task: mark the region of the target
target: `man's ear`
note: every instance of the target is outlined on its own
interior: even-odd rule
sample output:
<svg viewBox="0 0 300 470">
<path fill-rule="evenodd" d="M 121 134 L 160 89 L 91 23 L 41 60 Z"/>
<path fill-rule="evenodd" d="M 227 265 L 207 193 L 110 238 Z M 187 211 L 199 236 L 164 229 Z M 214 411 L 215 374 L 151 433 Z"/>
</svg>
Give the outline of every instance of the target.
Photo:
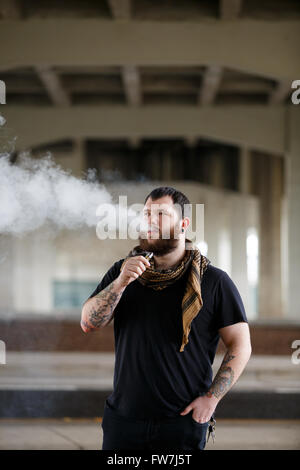
<svg viewBox="0 0 300 470">
<path fill-rule="evenodd" d="M 190 218 L 186 216 L 186 218 L 185 216 L 181 225 L 183 229 L 184 228 L 186 230 L 190 224 Z"/>
</svg>

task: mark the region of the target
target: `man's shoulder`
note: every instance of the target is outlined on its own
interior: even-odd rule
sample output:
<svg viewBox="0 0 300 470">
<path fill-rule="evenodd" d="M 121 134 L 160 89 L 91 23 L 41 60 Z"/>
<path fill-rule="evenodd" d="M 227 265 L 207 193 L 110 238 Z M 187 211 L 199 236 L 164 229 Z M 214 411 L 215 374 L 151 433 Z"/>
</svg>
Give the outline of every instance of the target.
<svg viewBox="0 0 300 470">
<path fill-rule="evenodd" d="M 222 277 L 227 276 L 228 276 L 227 272 L 210 263 L 204 273 L 203 279 L 205 278 L 207 282 L 209 282 L 213 284 L 214 286 Z"/>
<path fill-rule="evenodd" d="M 118 259 L 114 262 L 113 263 L 111 267 L 120 267 L 122 264 L 125 258 L 120 258 L 122 259 Z"/>
<path fill-rule="evenodd" d="M 123 259 L 119 259 L 111 264 L 110 267 L 107 268 L 105 273 L 103 276 L 101 281 L 99 282 L 103 282 L 106 284 L 108 281 L 109 283 L 111 282 L 119 276 L 122 264 L 125 258 L 121 258 Z"/>
<path fill-rule="evenodd" d="M 110 269 L 114 272 L 119 274 L 121 267 L 125 259 L 126 258 L 122 258 L 120 259 L 119 259 L 113 263 Z"/>
</svg>

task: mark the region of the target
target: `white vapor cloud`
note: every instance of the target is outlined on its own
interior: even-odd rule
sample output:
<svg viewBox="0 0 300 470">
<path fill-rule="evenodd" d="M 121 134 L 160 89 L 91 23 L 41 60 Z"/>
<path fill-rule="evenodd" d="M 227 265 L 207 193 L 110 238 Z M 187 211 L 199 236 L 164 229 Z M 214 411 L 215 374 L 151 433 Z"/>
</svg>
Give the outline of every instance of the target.
<svg viewBox="0 0 300 470">
<path fill-rule="evenodd" d="M 0 156 L 0 233 L 19 235 L 28 232 L 38 229 L 45 224 L 52 224 L 58 229 L 78 229 L 85 226 L 92 227 L 96 226 L 98 219 L 96 215 L 96 209 L 100 203 L 112 203 L 112 198 L 104 186 L 96 180 L 94 170 L 88 170 L 86 179 L 79 179 L 63 169 L 52 160 L 51 153 L 40 159 L 33 158 L 27 153 L 21 153 L 18 158 L 18 164 L 11 164 L 8 153 Z"/>
</svg>

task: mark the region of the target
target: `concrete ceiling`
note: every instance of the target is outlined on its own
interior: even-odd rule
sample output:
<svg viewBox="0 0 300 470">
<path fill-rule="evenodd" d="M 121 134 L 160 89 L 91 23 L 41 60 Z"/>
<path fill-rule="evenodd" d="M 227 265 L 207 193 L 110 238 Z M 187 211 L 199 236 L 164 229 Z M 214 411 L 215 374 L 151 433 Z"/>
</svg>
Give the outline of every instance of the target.
<svg viewBox="0 0 300 470">
<path fill-rule="evenodd" d="M 259 55 L 270 32 L 266 29 L 275 22 L 283 25 L 287 21 L 300 20 L 300 2 L 293 0 L 185 0 L 168 1 L 154 0 L 93 0 L 83 1 L 71 0 L 62 2 L 58 0 L 0 0 L 0 18 L 3 34 L 7 44 L 0 60 L 0 78 L 6 82 L 7 104 L 30 105 L 124 105 L 134 106 L 149 105 L 185 105 L 200 106 L 204 105 L 267 104 L 289 103 L 291 91 L 288 67 L 283 61 L 284 51 L 278 50 L 275 36 L 280 36 L 280 31 L 272 38 L 278 54 L 282 51 L 281 68 L 268 73 L 264 68 L 264 58 Z M 103 47 L 99 44 L 99 64 L 91 57 L 89 65 L 76 58 L 78 47 L 65 51 L 65 59 L 59 57 L 65 41 L 73 44 L 71 23 L 61 23 L 62 33 L 66 40 L 55 44 L 55 36 L 59 34 L 60 21 L 80 19 L 87 28 L 86 20 L 100 20 L 111 23 L 144 25 L 146 34 L 146 23 L 153 22 L 153 44 L 162 31 L 156 28 L 164 21 L 171 25 L 194 25 L 201 22 L 203 27 L 216 28 L 207 32 L 207 40 L 203 62 L 196 65 L 184 64 L 185 48 L 189 51 L 193 48 L 170 31 L 169 37 L 171 42 L 174 35 L 174 50 L 177 55 L 172 66 L 164 55 L 163 46 L 157 48 L 157 54 L 145 47 L 141 51 L 145 56 L 145 64 L 141 64 L 137 51 L 140 44 L 132 42 L 130 54 L 133 63 L 126 64 L 128 58 L 121 56 L 117 65 L 109 65 L 101 55 Z M 252 48 L 245 43 L 245 50 L 234 59 L 238 45 L 245 38 L 242 31 L 236 30 L 240 37 L 234 37 L 234 27 L 254 21 L 253 28 L 246 31 L 250 39 L 256 35 L 257 20 L 266 30 L 266 38 Z M 25 65 L 27 31 L 19 28 L 28 25 L 33 21 L 41 28 L 40 34 L 32 28 L 31 45 Z M 227 45 L 234 60 L 226 62 L 225 40 L 229 34 L 221 28 L 232 20 L 232 43 Z M 87 60 L 93 53 L 88 42 L 84 43 L 85 35 L 81 33 L 80 42 L 85 45 Z M 47 21 L 58 20 L 56 27 L 47 35 Z M 220 49 L 223 42 L 225 48 L 219 52 L 224 56 L 224 63 L 219 63 L 215 48 Z M 105 49 L 113 55 L 112 41 L 108 35 Z M 54 45 L 58 64 L 48 58 Z M 287 77 L 281 79 L 275 74 L 281 70 L 286 70 Z M 251 66 L 257 60 L 262 66 L 251 72 Z M 212 37 L 221 38 L 218 44 L 211 44 Z M 283 38 L 289 46 L 286 32 L 282 31 Z M 117 45 L 122 55 L 122 40 Z M 14 43 L 19 31 L 20 42 Z M 148 53 L 153 55 L 153 59 L 147 60 Z M 37 49 L 41 49 L 41 57 L 37 56 Z M 68 59 L 74 57 L 74 66 Z M 201 49 L 200 36 L 197 48 Z M 247 56 L 244 62 L 239 55 Z M 93 49 L 97 49 L 97 37 Z M 198 51 L 200 63 L 202 51 Z M 112 36 L 118 32 L 111 29 Z M 250 61 L 249 54 L 255 56 Z M 15 64 L 11 63 L 15 54 Z M 162 57 L 159 61 L 160 50 Z"/>
<path fill-rule="evenodd" d="M 83 137 L 81 116 L 86 116 L 86 126 L 92 137 L 98 136 L 114 138 L 126 136 L 134 140 L 145 137 L 158 136 L 158 123 L 163 135 L 183 138 L 205 137 L 239 145 L 280 153 L 284 150 L 285 131 L 282 123 L 286 107 L 291 105 L 291 81 L 300 78 L 300 65 L 298 45 L 300 41 L 300 2 L 295 0 L 124 0 L 71 0 L 62 2 L 58 0 L 0 0 L 0 44 L 4 45 L 0 55 L 0 78 L 6 85 L 6 116 L 10 117 L 10 123 L 23 137 L 24 145 L 41 144 L 50 133 L 49 128 L 53 126 L 53 138 Z M 98 127 L 93 127 L 89 109 L 98 117 Z M 171 129 L 167 122 L 175 120 L 175 124 Z M 233 122 L 228 123 L 228 111 Z M 161 122 L 161 115 L 165 115 L 166 121 Z M 36 126 L 33 131 L 30 121 Z M 119 116 L 124 116 L 121 123 Z"/>
</svg>

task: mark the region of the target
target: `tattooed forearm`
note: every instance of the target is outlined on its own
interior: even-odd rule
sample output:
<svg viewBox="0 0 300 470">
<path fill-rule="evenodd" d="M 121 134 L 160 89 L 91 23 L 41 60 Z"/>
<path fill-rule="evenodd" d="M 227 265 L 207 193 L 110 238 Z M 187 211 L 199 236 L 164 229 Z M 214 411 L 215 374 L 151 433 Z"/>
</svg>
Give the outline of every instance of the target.
<svg viewBox="0 0 300 470">
<path fill-rule="evenodd" d="M 220 398 L 226 393 L 231 386 L 233 382 L 234 378 L 234 371 L 231 367 L 227 365 L 235 356 L 230 353 L 228 350 L 217 373 L 210 388 L 206 394 L 209 397 L 216 396 L 214 397 Z"/>
<path fill-rule="evenodd" d="M 114 310 L 120 299 L 122 295 L 124 288 L 120 288 L 118 284 L 116 279 L 104 289 L 96 295 L 91 299 L 89 304 L 86 309 L 85 317 L 83 317 L 81 321 L 81 325 L 87 330 L 92 330 L 97 329 L 104 325 L 110 321 L 113 315 Z"/>
</svg>

